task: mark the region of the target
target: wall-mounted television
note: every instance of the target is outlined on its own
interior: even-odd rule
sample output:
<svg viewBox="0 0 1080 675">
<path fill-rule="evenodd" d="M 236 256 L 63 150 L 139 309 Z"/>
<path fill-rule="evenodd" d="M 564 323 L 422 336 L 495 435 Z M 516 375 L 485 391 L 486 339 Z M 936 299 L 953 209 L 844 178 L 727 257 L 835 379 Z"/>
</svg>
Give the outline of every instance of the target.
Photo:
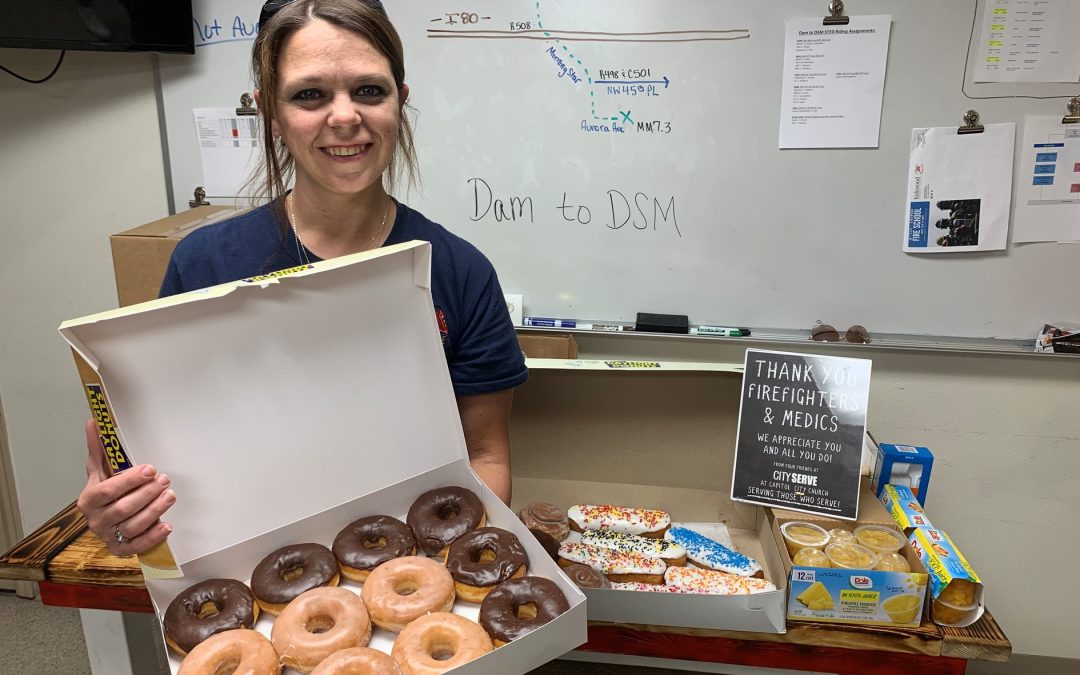
<svg viewBox="0 0 1080 675">
<path fill-rule="evenodd" d="M 111 51 L 138 51 L 195 53 L 191 0 L 0 0 L 0 47 Z"/>
</svg>

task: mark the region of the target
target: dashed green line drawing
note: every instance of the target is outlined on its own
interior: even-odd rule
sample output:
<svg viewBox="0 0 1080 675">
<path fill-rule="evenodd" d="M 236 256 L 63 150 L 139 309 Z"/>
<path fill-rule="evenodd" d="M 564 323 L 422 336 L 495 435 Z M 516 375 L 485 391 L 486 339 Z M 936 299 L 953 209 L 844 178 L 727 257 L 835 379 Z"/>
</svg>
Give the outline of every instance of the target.
<svg viewBox="0 0 1080 675">
<path fill-rule="evenodd" d="M 544 27 L 540 0 L 534 0 L 537 25 L 535 30 L 529 22 L 511 22 L 510 29 L 427 29 L 427 38 L 445 40 L 530 40 L 552 43 L 547 50 L 561 70 L 560 77 L 570 73 L 573 84 L 580 84 L 582 79 L 572 67 L 568 69 L 567 64 L 576 64 L 583 71 L 589 95 L 590 113 L 593 120 L 600 122 L 623 122 L 633 125 L 629 111 L 618 110 L 621 116 L 600 115 L 597 111 L 595 88 L 602 85 L 623 85 L 632 87 L 620 93 L 633 94 L 646 92 L 651 96 L 659 95 L 656 91 L 661 84 L 667 90 L 672 81 L 665 75 L 659 80 L 651 80 L 647 70 L 640 76 L 629 75 L 624 70 L 620 79 L 615 71 L 600 70 L 600 78 L 594 80 L 590 70 L 565 43 L 582 42 L 607 43 L 645 43 L 664 44 L 687 43 L 724 43 L 733 44 L 752 37 L 748 28 L 714 29 L 685 29 L 612 32 L 608 31 L 548 29 Z M 608 86 L 608 94 L 619 94 L 620 90 Z M 561 50 L 565 55 L 565 59 L 557 54 Z M 440 22 L 442 18 L 435 18 L 432 22 Z M 625 129 L 615 128 L 619 133 Z"/>
<path fill-rule="evenodd" d="M 594 83 L 588 68 L 557 38 L 552 38 L 563 50 L 567 54 L 569 59 L 581 66 L 588 82 L 590 99 L 590 114 L 594 120 L 601 120 L 606 119 L 597 114 L 595 98 Z M 541 13 L 540 4 L 540 0 L 536 0 L 535 4 L 536 8 L 537 23 L 538 29 L 544 29 Z M 548 37 L 552 37 L 550 33 L 545 30 L 543 34 Z"/>
</svg>

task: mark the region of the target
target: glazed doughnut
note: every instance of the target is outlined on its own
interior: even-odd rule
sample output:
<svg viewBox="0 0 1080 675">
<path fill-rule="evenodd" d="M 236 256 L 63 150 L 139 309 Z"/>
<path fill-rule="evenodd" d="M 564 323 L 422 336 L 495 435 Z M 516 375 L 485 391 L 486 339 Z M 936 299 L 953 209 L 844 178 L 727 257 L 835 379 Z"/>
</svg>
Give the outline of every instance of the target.
<svg viewBox="0 0 1080 675">
<path fill-rule="evenodd" d="M 555 538 L 543 531 L 535 529 L 530 529 L 529 531 L 553 561 L 558 561 L 558 550 L 560 543 Z"/>
<path fill-rule="evenodd" d="M 545 578 L 537 577 L 525 577 L 510 580 L 500 584 L 483 599 L 479 615 L 479 622 L 491 638 L 496 648 L 536 630 L 569 609 L 569 605 L 563 593 L 555 583 Z"/>
<path fill-rule="evenodd" d="M 688 559 L 696 566 L 743 576 L 752 576 L 763 577 L 763 571 L 756 561 L 713 540 L 687 528 L 672 526 L 664 535 L 665 540 L 681 544 L 686 550 Z"/>
<path fill-rule="evenodd" d="M 531 530 L 541 530 L 560 542 L 568 537 L 569 525 L 567 516 L 561 509 L 550 503 L 539 502 L 528 504 L 521 509 L 518 514 L 520 520 Z"/>
<path fill-rule="evenodd" d="M 342 574 L 349 579 L 360 582 L 364 581 L 372 569 L 384 562 L 399 557 L 416 555 L 416 541 L 411 528 L 396 518 L 384 515 L 377 515 L 359 519 L 348 525 L 336 537 L 332 546 L 332 550 L 340 566 Z"/>
<path fill-rule="evenodd" d="M 281 668 L 277 653 L 269 640 L 257 631 L 250 629 L 235 629 L 211 636 L 192 649 L 180 664 L 178 675 L 217 675 L 223 672 L 251 675 L 279 675 Z"/>
<path fill-rule="evenodd" d="M 375 649 L 364 647 L 359 647 L 338 651 L 324 660 L 309 675 L 401 675 L 401 671 L 391 656 Z"/>
<path fill-rule="evenodd" d="M 752 577 L 745 577 L 722 572 L 693 567 L 671 567 L 665 572 L 664 579 L 665 584 L 679 589 L 685 592 L 708 594 L 733 595 L 745 595 L 778 590 L 772 583 L 760 578 Z"/>
<path fill-rule="evenodd" d="M 667 566 L 661 559 L 649 557 L 638 553 L 622 552 L 604 548 L 566 541 L 561 544 L 559 551 L 559 565 L 564 567 L 569 563 L 579 563 L 587 565 L 603 573 L 611 582 L 637 582 L 659 584 L 664 583 L 664 573 Z"/>
<path fill-rule="evenodd" d="M 243 583 L 230 579 L 211 579 L 190 586 L 175 597 L 169 605 L 164 615 L 165 640 L 167 645 L 181 655 L 187 654 L 198 644 L 215 634 L 230 630 L 243 628 L 252 629 L 258 616 L 259 608 L 250 589 Z"/>
<path fill-rule="evenodd" d="M 565 563 L 560 565 L 564 573 L 569 577 L 572 582 L 580 588 L 611 588 L 612 584 L 605 575 L 593 568 L 587 565 L 578 563 Z"/>
<path fill-rule="evenodd" d="M 509 579 L 524 576 L 527 570 L 527 555 L 516 535 L 509 531 L 493 527 L 485 527 L 462 534 L 450 545 L 446 558 L 446 566 L 454 580 L 457 598 L 469 602 L 480 603 L 496 585 Z"/>
<path fill-rule="evenodd" d="M 455 597 L 454 581 L 446 567 L 433 559 L 414 556 L 407 556 L 386 562 L 373 570 L 363 585 L 361 596 L 375 626 L 394 632 L 400 632 L 407 624 L 429 612 L 448 612 L 452 608 Z"/>
<path fill-rule="evenodd" d="M 661 538 L 671 522 L 669 515 L 664 511 L 605 505 L 573 505 L 568 512 L 568 516 L 570 529 L 580 532 L 587 530 L 610 530 L 652 538 Z"/>
<path fill-rule="evenodd" d="M 466 532 L 483 526 L 486 520 L 485 509 L 480 499 L 473 492 L 461 487 L 449 486 L 431 490 L 424 493 L 412 504 L 408 512 L 406 521 L 413 530 L 420 548 L 429 556 L 444 559 L 450 543 L 459 536 Z"/>
<path fill-rule="evenodd" d="M 269 554 L 256 566 L 251 578 L 251 588 L 262 609 L 277 616 L 288 603 L 305 591 L 322 586 L 335 586 L 339 583 L 340 573 L 337 561 L 332 552 L 324 546 L 310 543 L 285 546 Z"/>
<path fill-rule="evenodd" d="M 681 566 L 686 564 L 687 556 L 687 551 L 682 545 L 663 539 L 650 538 L 627 534 L 610 530 L 587 530 L 581 534 L 581 543 L 624 552 L 631 552 L 662 559 L 669 566 Z"/>
<path fill-rule="evenodd" d="M 368 613 L 359 596 L 348 589 L 337 587 L 320 587 L 305 592 L 290 602 L 274 621 L 271 630 L 271 640 L 283 666 L 307 673 L 312 670 L 333 653 L 344 649 L 366 646 L 370 640 L 372 628 Z"/>
<path fill-rule="evenodd" d="M 491 639 L 480 625 L 456 614 L 440 612 L 418 618 L 401 631 L 393 646 L 392 655 L 405 675 L 432 675 L 450 670 L 492 651 L 493 647 Z"/>
</svg>

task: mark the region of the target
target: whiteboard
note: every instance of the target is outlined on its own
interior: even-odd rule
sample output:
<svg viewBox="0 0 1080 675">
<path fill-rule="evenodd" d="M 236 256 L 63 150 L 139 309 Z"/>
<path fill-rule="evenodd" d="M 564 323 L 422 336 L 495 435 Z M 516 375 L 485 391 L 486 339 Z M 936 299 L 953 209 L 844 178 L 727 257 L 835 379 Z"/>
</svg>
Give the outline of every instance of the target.
<svg viewBox="0 0 1080 675">
<path fill-rule="evenodd" d="M 524 294 L 525 315 L 632 322 L 637 312 L 688 314 L 692 323 L 800 329 L 819 319 L 842 328 L 858 322 L 876 333 L 1031 339 L 1045 322 L 1077 318 L 1075 287 L 1047 282 L 1049 270 L 1076 269 L 1080 247 L 1051 244 L 1012 245 L 1004 252 L 924 256 L 901 253 L 910 132 L 913 127 L 958 125 L 966 108 L 976 108 L 985 123 L 1018 122 L 1026 115 L 1065 114 L 1064 98 L 971 100 L 968 96 L 1074 96 L 1079 86 L 974 84 L 964 66 L 977 0 L 862 0 L 848 4 L 848 13 L 893 15 L 879 149 L 778 150 L 784 21 L 824 13 L 826 2 L 709 0 L 572 2 L 568 0 L 473 0 L 466 2 L 387 0 L 386 6 L 404 41 L 423 185 L 398 197 L 478 246 L 496 265 L 505 292 Z M 237 106 L 241 92 L 251 91 L 249 56 L 261 0 L 195 0 L 196 55 L 159 57 L 160 90 L 174 209 L 182 209 L 203 178 L 191 109 Z M 520 30 L 573 30 L 557 41 L 535 33 L 480 39 L 473 34 L 429 31 Z M 702 39 L 692 41 L 618 42 L 602 33 L 670 33 Z"/>
</svg>

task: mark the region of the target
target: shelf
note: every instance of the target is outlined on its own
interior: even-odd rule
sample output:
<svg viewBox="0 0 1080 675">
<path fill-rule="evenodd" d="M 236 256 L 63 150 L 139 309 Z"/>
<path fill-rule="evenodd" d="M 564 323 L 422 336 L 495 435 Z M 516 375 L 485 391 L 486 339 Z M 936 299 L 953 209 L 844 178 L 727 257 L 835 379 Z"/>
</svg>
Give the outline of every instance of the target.
<svg viewBox="0 0 1080 675">
<path fill-rule="evenodd" d="M 1034 351 L 1035 340 L 998 339 L 896 334 L 872 334 L 873 341 L 868 344 L 814 341 L 808 340 L 808 332 L 778 329 L 754 328 L 751 337 L 722 337 L 627 331 L 616 332 L 560 328 L 517 327 L 522 334 L 572 334 L 577 339 L 670 341 L 679 346 L 713 344 L 726 346 L 741 345 L 758 348 L 770 348 L 782 351 L 803 351 L 795 348 L 811 346 L 815 349 L 826 349 L 839 355 L 858 357 L 870 357 L 867 353 L 879 350 L 995 354 L 1040 358 L 1078 359 L 1080 354 L 1065 354 Z M 703 370 L 712 368 L 697 368 Z"/>
</svg>

